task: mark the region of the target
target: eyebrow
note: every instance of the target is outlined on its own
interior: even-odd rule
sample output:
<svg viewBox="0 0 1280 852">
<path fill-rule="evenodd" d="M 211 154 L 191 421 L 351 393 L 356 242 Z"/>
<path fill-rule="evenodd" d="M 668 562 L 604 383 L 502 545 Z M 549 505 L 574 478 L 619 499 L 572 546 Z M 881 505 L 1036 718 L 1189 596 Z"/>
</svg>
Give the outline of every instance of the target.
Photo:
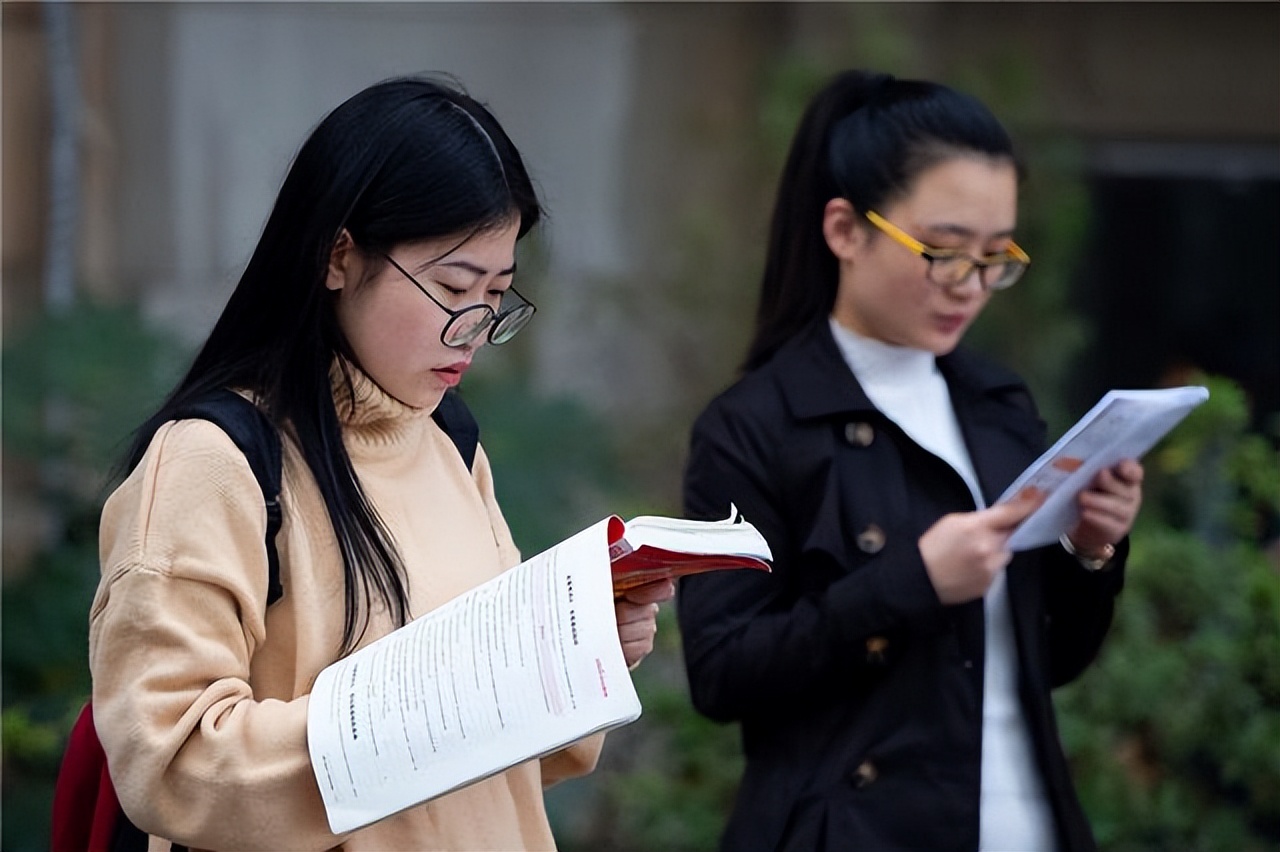
<svg viewBox="0 0 1280 852">
<path fill-rule="evenodd" d="M 947 224 L 925 226 L 924 230 L 931 234 L 938 234 L 968 238 L 978 236 L 976 232 L 971 229 L 959 225 Z M 1014 233 L 1012 228 L 989 235 L 987 239 L 1012 238 Z"/>
<path fill-rule="evenodd" d="M 460 269 L 478 276 L 488 275 L 489 270 L 465 260 L 443 260 L 441 261 L 430 261 L 422 264 L 415 270 L 415 274 L 421 274 L 434 267 L 446 267 Z M 496 277 L 502 277 L 513 275 L 516 271 L 517 265 L 514 261 L 510 266 L 497 272 Z"/>
</svg>

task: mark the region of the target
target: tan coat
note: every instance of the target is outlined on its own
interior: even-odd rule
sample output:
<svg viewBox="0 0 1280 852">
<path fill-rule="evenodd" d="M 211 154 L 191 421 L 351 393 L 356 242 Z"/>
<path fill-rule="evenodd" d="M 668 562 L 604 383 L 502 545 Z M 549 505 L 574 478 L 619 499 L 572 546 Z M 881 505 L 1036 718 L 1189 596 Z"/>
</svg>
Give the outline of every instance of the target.
<svg viewBox="0 0 1280 852">
<path fill-rule="evenodd" d="M 343 567 L 322 498 L 295 446 L 285 441 L 282 499 L 284 522 L 278 538 L 284 597 L 267 610 L 266 517 L 261 492 L 245 460 L 221 429 L 203 420 L 163 425 L 137 468 L 108 500 L 102 515 L 100 546 L 103 575 L 91 612 L 90 653 L 96 723 L 122 805 L 136 825 L 153 834 L 151 849 L 168 848 L 161 836 L 199 849 L 490 850 L 551 849 L 554 845 L 541 797 L 543 786 L 593 769 L 603 737 L 590 738 L 540 762 L 533 761 L 340 838 L 329 833 L 306 745 L 307 696 L 318 672 L 338 657 L 343 627 Z M 353 401 L 343 393 L 337 400 L 347 448 L 365 492 L 390 530 L 407 567 L 412 615 L 421 615 L 519 562 L 519 555 L 494 497 L 491 467 L 481 447 L 469 472 L 451 442 L 425 412 L 404 407 L 361 376 Z M 378 610 L 360 644 L 368 644 L 393 628 L 385 611 Z"/>
</svg>

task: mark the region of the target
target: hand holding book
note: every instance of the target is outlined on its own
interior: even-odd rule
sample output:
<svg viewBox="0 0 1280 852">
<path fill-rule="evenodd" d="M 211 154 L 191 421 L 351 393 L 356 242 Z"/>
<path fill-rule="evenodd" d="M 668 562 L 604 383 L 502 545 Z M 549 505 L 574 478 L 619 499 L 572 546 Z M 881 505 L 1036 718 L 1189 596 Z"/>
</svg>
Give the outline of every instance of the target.
<svg viewBox="0 0 1280 852">
<path fill-rule="evenodd" d="M 593 733 L 626 724 L 639 717 L 641 706 L 626 669 L 652 645 L 655 601 L 669 597 L 672 579 L 693 572 L 739 567 L 769 570 L 770 551 L 762 536 L 734 512 L 723 522 L 702 522 L 665 518 L 605 519 L 323 669 L 314 683 L 308 707 L 308 747 L 331 830 L 341 834 L 528 760 L 549 754 Z M 634 631 L 640 644 L 629 651 L 623 647 Z M 619 618 L 619 606 L 632 617 Z"/>
<path fill-rule="evenodd" d="M 1206 388 L 1197 386 L 1155 390 L 1114 390 L 1109 392 L 1057 442 L 1018 477 L 996 503 L 1006 503 L 1027 488 L 1034 488 L 1045 497 L 1043 504 L 1014 531 L 1007 544 L 1011 550 L 1020 551 L 1057 542 L 1060 536 L 1073 530 L 1081 519 L 1077 498 L 1101 472 L 1112 468 L 1125 459 L 1138 460 L 1209 395 Z"/>
<path fill-rule="evenodd" d="M 732 505 L 729 517 L 720 522 L 704 522 L 642 515 L 627 522 L 616 516 L 608 520 L 608 535 L 612 582 L 619 635 L 628 667 L 633 670 L 653 648 L 658 604 L 674 597 L 674 579 L 691 573 L 742 567 L 768 571 L 771 554 L 767 543 L 754 527 L 744 522 Z"/>
<path fill-rule="evenodd" d="M 1115 554 L 1115 544 L 1131 532 L 1142 502 L 1142 485 L 1145 470 L 1136 459 L 1126 459 L 1112 467 L 1102 469 L 1076 499 L 1079 517 L 1074 527 L 1060 536 L 1059 540 L 1067 551 L 1076 556 L 1081 563 L 1092 570 L 1098 570 L 1108 564 Z"/>
<path fill-rule="evenodd" d="M 637 586 L 621 593 L 615 592 L 614 604 L 618 635 L 625 661 L 629 670 L 634 671 L 644 659 L 653 651 L 658 630 L 657 618 L 660 604 L 673 599 L 675 592 L 674 580 L 660 579 Z"/>
</svg>

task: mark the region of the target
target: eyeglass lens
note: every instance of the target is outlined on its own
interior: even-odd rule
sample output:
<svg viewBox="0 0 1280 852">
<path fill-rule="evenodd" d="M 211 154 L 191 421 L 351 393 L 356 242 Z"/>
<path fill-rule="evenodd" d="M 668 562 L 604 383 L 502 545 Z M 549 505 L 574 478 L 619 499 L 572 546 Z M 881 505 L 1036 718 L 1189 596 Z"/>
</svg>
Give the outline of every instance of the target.
<svg viewBox="0 0 1280 852">
<path fill-rule="evenodd" d="M 485 305 L 475 305 L 455 313 L 446 324 L 441 336 L 444 343 L 449 346 L 456 347 L 464 346 L 482 335 L 488 327 L 494 315 L 491 309 Z"/>
<path fill-rule="evenodd" d="M 535 310 L 534 306 L 517 295 L 519 303 L 497 315 L 488 305 L 475 305 L 455 313 L 446 325 L 442 333 L 442 342 L 451 347 L 462 347 L 472 342 L 488 332 L 488 342 L 494 345 L 500 345 L 510 340 L 529 322 Z"/>
<path fill-rule="evenodd" d="M 492 344 L 499 345 L 508 341 L 516 335 L 528 322 L 532 317 L 535 309 L 531 304 L 523 303 L 497 316 L 488 338 Z"/>
<path fill-rule="evenodd" d="M 1004 262 L 980 264 L 963 255 L 933 257 L 930 263 L 931 278 L 939 285 L 951 287 L 958 286 L 968 279 L 974 269 L 978 268 L 979 280 L 984 288 L 990 290 L 1004 289 L 1016 282 L 1025 268 L 1025 264 L 1013 259 Z"/>
</svg>

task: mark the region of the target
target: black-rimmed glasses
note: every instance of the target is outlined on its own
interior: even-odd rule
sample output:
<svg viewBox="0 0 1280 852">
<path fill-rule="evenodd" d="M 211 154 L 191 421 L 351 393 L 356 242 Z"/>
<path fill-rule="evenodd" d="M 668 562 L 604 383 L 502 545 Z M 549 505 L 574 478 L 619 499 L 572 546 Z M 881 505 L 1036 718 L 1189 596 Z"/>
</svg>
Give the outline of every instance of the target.
<svg viewBox="0 0 1280 852">
<path fill-rule="evenodd" d="M 382 256 L 431 301 L 448 314 L 449 318 L 441 332 L 441 343 L 452 348 L 465 347 L 487 333 L 487 342 L 494 345 L 501 345 L 512 339 L 529 321 L 536 311 L 536 307 L 517 292 L 513 286 L 503 292 L 497 312 L 487 304 L 476 304 L 455 311 L 443 304 L 406 270 L 387 254 Z"/>
<path fill-rule="evenodd" d="M 872 210 L 868 210 L 865 215 L 872 224 L 892 239 L 927 261 L 929 279 L 939 286 L 946 288 L 959 287 L 977 268 L 982 289 L 992 291 L 1006 289 L 1016 283 L 1030 263 L 1028 253 L 1011 241 L 1006 251 L 978 259 L 957 250 L 932 248 L 920 242 Z"/>
</svg>

